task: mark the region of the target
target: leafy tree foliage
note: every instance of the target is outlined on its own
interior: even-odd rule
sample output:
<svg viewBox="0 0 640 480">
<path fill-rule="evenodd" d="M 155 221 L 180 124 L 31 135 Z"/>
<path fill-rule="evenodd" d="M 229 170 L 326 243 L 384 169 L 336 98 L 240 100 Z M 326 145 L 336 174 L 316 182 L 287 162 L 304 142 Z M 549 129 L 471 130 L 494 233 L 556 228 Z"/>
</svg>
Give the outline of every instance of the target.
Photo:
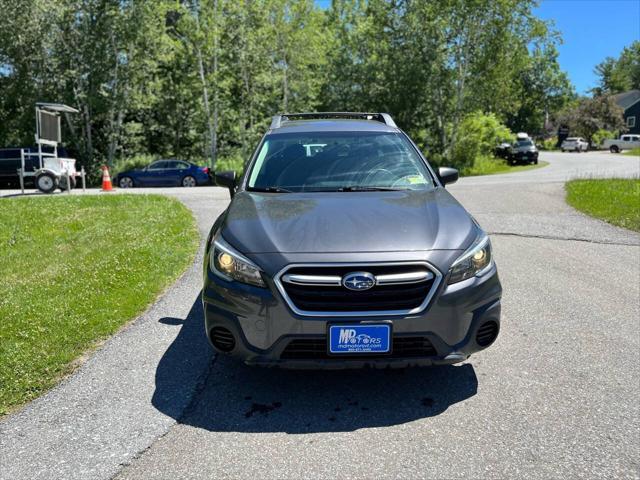
<svg viewBox="0 0 640 480">
<path fill-rule="evenodd" d="M 3 0 L 4 20 L 0 24 L 0 146 L 32 144 L 35 101 L 63 102 L 79 108 L 80 114 L 69 118 L 65 137 L 74 155 L 89 167 L 142 155 L 175 157 L 208 162 L 218 168 L 240 168 L 268 126 L 271 114 L 287 111 L 330 110 L 389 111 L 436 163 L 445 161 L 468 162 L 469 135 L 466 130 L 482 122 L 503 123 L 514 131 L 544 132 L 548 117 L 574 100 L 572 88 L 557 62 L 557 34 L 531 13 L 535 0 L 336 0 L 324 11 L 308 0 Z"/>
<path fill-rule="evenodd" d="M 595 72 L 599 78 L 599 86 L 595 89 L 595 93 L 600 94 L 614 94 L 623 92 L 634 89 L 640 89 L 640 41 L 635 41 L 628 47 L 624 48 L 618 59 L 608 57 L 595 68 Z"/>
<path fill-rule="evenodd" d="M 593 134 L 591 142 L 595 146 L 600 146 L 607 139 L 611 139 L 616 137 L 616 132 L 611 131 L 603 129 L 599 129 Z"/>
<path fill-rule="evenodd" d="M 450 160 L 453 165 L 462 170 L 472 167 L 476 159 L 480 157 L 491 157 L 497 145 L 503 142 L 512 142 L 514 139 L 514 135 L 507 127 L 502 124 L 494 114 L 482 114 L 482 112 L 474 112 L 466 116 L 462 121 L 460 125 L 460 135 L 452 150 Z"/>
<path fill-rule="evenodd" d="M 437 162 L 444 156 L 448 158 L 460 134 L 461 121 L 468 114 L 479 110 L 492 113 L 512 128 L 537 133 L 543 131 L 547 112 L 562 108 L 573 96 L 573 90 L 565 74 L 559 69 L 555 47 L 558 38 L 546 25 L 531 14 L 533 3 L 525 0 L 443 0 L 395 1 L 373 0 L 362 2 L 355 0 L 335 0 L 327 16 L 337 45 L 329 54 L 330 75 L 323 92 L 324 107 L 332 110 L 369 109 L 390 111 L 399 122 Z"/>
<path fill-rule="evenodd" d="M 518 102 L 519 108 L 506 114 L 508 124 L 515 131 L 520 131 L 538 135 L 548 133 L 551 126 L 550 116 L 566 106 L 575 98 L 575 93 L 566 73 L 560 70 L 557 60 L 558 54 L 555 45 L 549 41 L 535 46 L 532 50 L 526 64 L 522 69 L 518 79 L 521 86 L 519 90 L 525 94 Z"/>
<path fill-rule="evenodd" d="M 622 131 L 626 128 L 623 118 L 623 111 L 610 96 L 601 95 L 591 98 L 582 98 L 573 106 L 559 113 L 558 118 L 558 123 L 569 127 L 571 135 L 584 137 L 589 142 L 596 146 L 601 139 L 602 130 L 615 131 Z"/>
</svg>

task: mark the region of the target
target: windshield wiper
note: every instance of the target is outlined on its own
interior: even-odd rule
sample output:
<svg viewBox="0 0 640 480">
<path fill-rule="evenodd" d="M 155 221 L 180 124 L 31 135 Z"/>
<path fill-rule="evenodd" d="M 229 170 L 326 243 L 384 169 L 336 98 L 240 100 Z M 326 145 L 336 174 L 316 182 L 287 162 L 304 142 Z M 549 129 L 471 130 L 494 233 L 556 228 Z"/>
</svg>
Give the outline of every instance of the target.
<svg viewBox="0 0 640 480">
<path fill-rule="evenodd" d="M 251 187 L 247 190 L 252 191 L 260 192 L 279 193 L 293 193 L 292 191 L 281 187 L 275 186 L 269 186 L 265 187 Z"/>
<path fill-rule="evenodd" d="M 385 187 L 381 186 L 377 187 L 373 186 L 344 186 L 346 187 L 341 187 L 336 190 L 342 192 L 366 191 L 392 191 L 407 190 L 405 189 L 401 189 L 390 187 Z"/>
</svg>

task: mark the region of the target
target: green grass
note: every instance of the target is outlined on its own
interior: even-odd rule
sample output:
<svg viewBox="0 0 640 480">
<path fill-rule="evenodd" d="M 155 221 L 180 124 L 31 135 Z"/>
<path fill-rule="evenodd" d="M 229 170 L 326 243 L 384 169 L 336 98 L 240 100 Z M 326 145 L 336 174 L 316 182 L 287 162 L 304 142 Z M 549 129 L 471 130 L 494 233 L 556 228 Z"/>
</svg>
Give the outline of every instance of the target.
<svg viewBox="0 0 640 480">
<path fill-rule="evenodd" d="M 40 395 L 73 369 L 79 357 L 138 315 L 187 268 L 194 258 L 199 239 L 194 219 L 189 210 L 176 200 L 157 195 L 49 196 L 0 200 L 0 415 Z"/>
<path fill-rule="evenodd" d="M 540 168 L 547 166 L 549 162 L 541 161 L 537 164 L 529 164 L 525 165 L 509 166 L 505 161 L 486 157 L 480 157 L 474 163 L 473 167 L 465 169 L 461 172 L 461 176 L 473 176 L 497 174 L 510 173 Z"/>
<path fill-rule="evenodd" d="M 636 231 L 640 231 L 640 179 L 580 179 L 571 181 L 566 184 L 567 202 L 577 210 L 615 225 Z"/>
<path fill-rule="evenodd" d="M 640 156 L 640 148 L 636 148 L 634 149 L 633 149 L 623 152 L 624 155 L 631 156 Z"/>
</svg>

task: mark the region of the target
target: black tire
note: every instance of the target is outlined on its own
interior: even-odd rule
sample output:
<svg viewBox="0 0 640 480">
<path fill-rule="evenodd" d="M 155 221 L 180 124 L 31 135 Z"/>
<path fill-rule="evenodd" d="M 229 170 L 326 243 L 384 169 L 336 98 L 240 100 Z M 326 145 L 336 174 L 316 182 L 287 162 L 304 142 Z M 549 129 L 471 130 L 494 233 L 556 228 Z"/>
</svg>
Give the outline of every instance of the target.
<svg viewBox="0 0 640 480">
<path fill-rule="evenodd" d="M 197 182 L 195 178 L 193 176 L 187 175 L 182 179 L 181 184 L 182 187 L 193 187 L 197 186 Z"/>
<path fill-rule="evenodd" d="M 128 176 L 123 176 L 118 178 L 118 186 L 121 188 L 132 188 L 135 186 L 134 182 L 132 178 Z"/>
<path fill-rule="evenodd" d="M 619 147 L 616 145 L 612 145 L 610 148 L 610 152 L 613 153 L 619 153 Z"/>
<path fill-rule="evenodd" d="M 44 172 L 37 176 L 35 181 L 36 187 L 41 192 L 46 194 L 51 193 L 58 187 L 58 180 L 52 173 Z"/>
<path fill-rule="evenodd" d="M 536 165 L 538 164 L 538 159 L 537 158 L 532 162 Z"/>
<path fill-rule="evenodd" d="M 67 177 L 65 176 L 61 176 L 58 182 L 58 186 L 62 191 L 66 191 L 67 189 L 66 181 Z M 76 187 L 76 181 L 75 177 L 71 176 L 69 178 L 70 188 L 73 189 Z"/>
<path fill-rule="evenodd" d="M 565 151 L 565 149 L 561 149 L 561 152 L 564 153 Z"/>
</svg>

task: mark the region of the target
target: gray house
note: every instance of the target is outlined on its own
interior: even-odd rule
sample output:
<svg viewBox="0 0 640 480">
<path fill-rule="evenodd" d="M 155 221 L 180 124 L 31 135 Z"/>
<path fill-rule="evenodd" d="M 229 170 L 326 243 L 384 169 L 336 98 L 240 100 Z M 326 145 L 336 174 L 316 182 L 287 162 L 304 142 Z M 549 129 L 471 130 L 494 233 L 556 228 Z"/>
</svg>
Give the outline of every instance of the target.
<svg viewBox="0 0 640 480">
<path fill-rule="evenodd" d="M 630 91 L 617 94 L 612 96 L 617 105 L 619 105 L 624 111 L 624 118 L 627 129 L 627 133 L 640 134 L 640 90 L 630 90 Z"/>
</svg>

